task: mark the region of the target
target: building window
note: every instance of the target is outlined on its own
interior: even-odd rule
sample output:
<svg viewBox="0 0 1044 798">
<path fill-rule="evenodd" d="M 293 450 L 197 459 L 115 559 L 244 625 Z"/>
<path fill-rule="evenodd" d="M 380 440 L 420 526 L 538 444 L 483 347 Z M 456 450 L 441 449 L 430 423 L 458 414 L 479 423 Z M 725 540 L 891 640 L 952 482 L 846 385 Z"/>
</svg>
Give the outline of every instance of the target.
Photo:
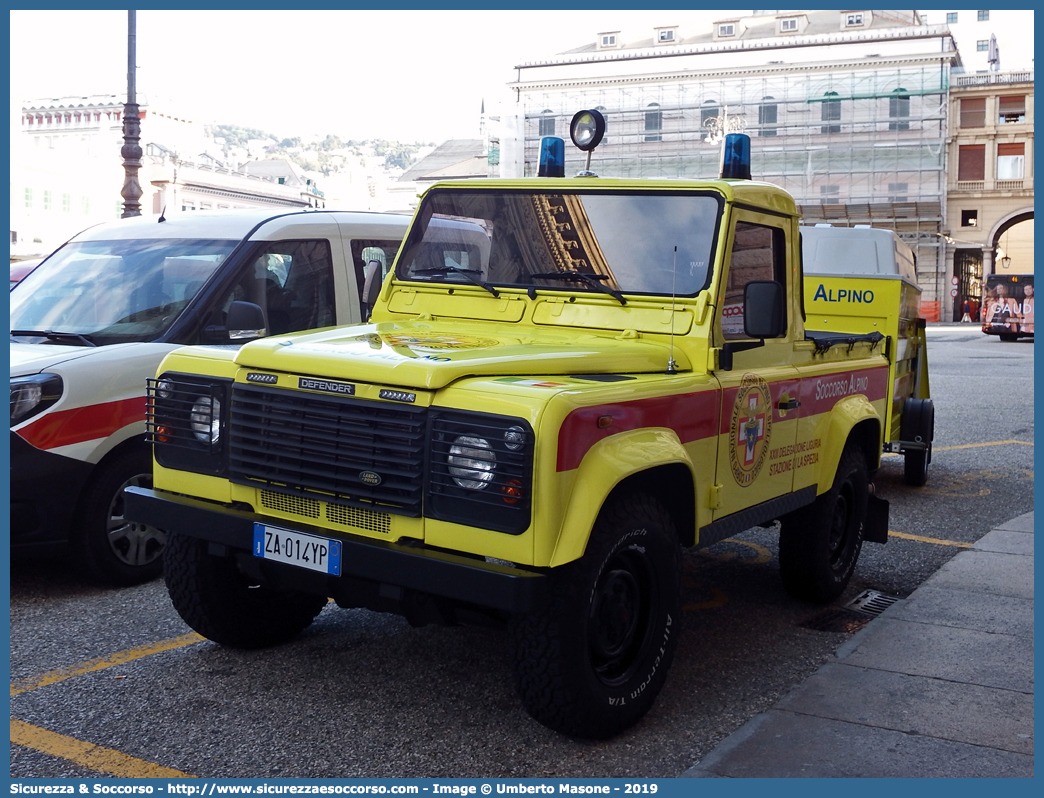
<svg viewBox="0 0 1044 798">
<path fill-rule="evenodd" d="M 958 12 L 948 12 L 946 15 L 946 24 L 954 24 L 958 22 Z"/>
<path fill-rule="evenodd" d="M 908 202 L 908 192 L 909 188 L 908 183 L 888 183 L 889 198 L 891 202 Z"/>
<path fill-rule="evenodd" d="M 973 98 L 969 99 L 962 99 L 960 103 L 960 128 L 981 128 L 985 127 L 986 121 L 986 102 L 985 98 Z"/>
<path fill-rule="evenodd" d="M 889 123 L 889 130 L 909 130 L 910 102 L 910 95 L 902 88 L 897 88 L 892 93 L 889 99 L 889 116 L 891 120 Z"/>
<path fill-rule="evenodd" d="M 24 203 L 26 208 L 29 209 L 33 208 L 34 202 L 33 189 L 30 187 L 26 187 L 24 190 Z"/>
<path fill-rule="evenodd" d="M 716 100 L 706 100 L 701 107 L 701 117 L 700 126 L 701 130 L 706 130 L 708 122 L 714 119 L 720 115 L 720 107 Z"/>
<path fill-rule="evenodd" d="M 555 136 L 555 118 L 551 109 L 545 109 L 539 121 L 539 133 L 540 137 Z"/>
<path fill-rule="evenodd" d="M 81 203 L 82 213 L 86 215 L 90 214 L 91 207 L 90 198 L 85 196 L 84 196 Z"/>
<path fill-rule="evenodd" d="M 1024 176 L 1025 143 L 998 143 L 997 174 L 997 180 L 1021 180 Z"/>
<path fill-rule="evenodd" d="M 647 107 L 654 110 L 647 110 L 644 115 L 645 129 L 645 141 L 662 141 L 662 112 L 658 103 L 652 103 Z"/>
<path fill-rule="evenodd" d="M 820 200 L 821 204 L 839 204 L 840 200 L 839 198 L 840 188 L 838 185 L 822 185 L 820 188 Z"/>
<path fill-rule="evenodd" d="M 1001 96 L 999 99 L 999 117 L 998 124 L 1012 124 L 1025 122 L 1025 96 Z"/>
<path fill-rule="evenodd" d="M 796 32 L 798 29 L 798 18 L 785 18 L 780 20 L 780 32 L 786 33 L 787 32 Z"/>
<path fill-rule="evenodd" d="M 662 43 L 669 43 L 675 40 L 675 29 L 660 29 L 658 32 L 658 41 Z"/>
<path fill-rule="evenodd" d="M 862 13 L 848 13 L 845 18 L 845 27 L 858 27 L 864 25 L 864 17 Z"/>
<path fill-rule="evenodd" d="M 735 25 L 734 23 L 718 24 L 718 36 L 723 38 L 734 37 L 736 33 Z"/>
<path fill-rule="evenodd" d="M 978 214 L 977 210 L 961 210 L 961 227 L 978 227 Z"/>
<path fill-rule="evenodd" d="M 766 96 L 762 100 L 758 113 L 758 119 L 761 136 L 776 136 L 778 131 L 776 127 L 778 116 L 778 107 L 772 96 Z"/>
<path fill-rule="evenodd" d="M 977 21 L 988 21 L 990 17 L 989 16 L 990 12 L 987 10 L 977 10 Z"/>
<path fill-rule="evenodd" d="M 63 212 L 67 213 L 71 212 L 71 195 L 68 193 L 63 193 L 62 198 L 62 208 Z"/>
<path fill-rule="evenodd" d="M 976 50 L 982 52 L 988 51 L 989 47 L 989 40 L 977 40 L 976 45 Z"/>
<path fill-rule="evenodd" d="M 43 209 L 48 212 L 51 208 L 52 200 L 52 192 L 49 190 L 44 190 L 43 195 Z"/>
<path fill-rule="evenodd" d="M 841 117 L 841 101 L 832 99 L 822 102 L 821 115 L 821 121 L 826 122 L 831 122 L 840 121 Z M 841 125 L 822 125 L 821 130 L 822 134 L 839 133 L 841 130 Z M 838 97 L 837 92 L 825 92 L 825 97 Z"/>
<path fill-rule="evenodd" d="M 961 145 L 958 150 L 958 181 L 981 181 L 985 179 L 985 145 Z"/>
<path fill-rule="evenodd" d="M 616 34 L 601 34 L 601 47 L 614 47 L 616 44 Z"/>
</svg>

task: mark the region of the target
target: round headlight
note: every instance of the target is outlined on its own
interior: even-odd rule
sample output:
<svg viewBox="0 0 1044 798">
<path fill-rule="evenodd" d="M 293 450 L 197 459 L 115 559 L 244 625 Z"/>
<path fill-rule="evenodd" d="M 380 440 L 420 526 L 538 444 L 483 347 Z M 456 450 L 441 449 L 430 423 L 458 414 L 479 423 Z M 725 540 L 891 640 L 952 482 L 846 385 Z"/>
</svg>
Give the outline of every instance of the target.
<svg viewBox="0 0 1044 798">
<path fill-rule="evenodd" d="M 197 439 L 206 444 L 213 444 L 218 441 L 220 433 L 220 401 L 214 397 L 205 396 L 197 398 L 193 405 L 190 415 L 190 426 Z"/>
<path fill-rule="evenodd" d="M 583 110 L 576 113 L 570 122 L 570 137 L 575 146 L 582 151 L 590 151 L 597 147 L 604 136 L 606 125 L 604 116 L 598 110 Z"/>
<path fill-rule="evenodd" d="M 496 466 L 496 457 L 489 442 L 483 438 L 470 436 L 458 436 L 449 450 L 448 460 L 449 472 L 458 486 L 472 490 L 482 490 L 492 481 Z"/>
<path fill-rule="evenodd" d="M 156 383 L 155 391 L 157 396 L 164 399 L 168 399 L 171 397 L 174 390 L 174 383 L 168 379 L 162 379 Z"/>
<path fill-rule="evenodd" d="M 513 426 L 504 431 L 504 435 L 505 447 L 510 450 L 516 451 L 522 448 L 525 442 L 525 430 L 517 426 Z"/>
</svg>

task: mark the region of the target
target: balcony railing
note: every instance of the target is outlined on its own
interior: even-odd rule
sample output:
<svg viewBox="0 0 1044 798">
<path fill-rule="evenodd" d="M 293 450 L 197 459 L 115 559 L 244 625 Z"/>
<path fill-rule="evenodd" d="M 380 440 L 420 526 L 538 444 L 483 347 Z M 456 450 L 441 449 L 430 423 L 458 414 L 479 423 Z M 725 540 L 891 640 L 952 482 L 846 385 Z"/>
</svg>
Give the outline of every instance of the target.
<svg viewBox="0 0 1044 798">
<path fill-rule="evenodd" d="M 1032 189 L 1032 179 L 1012 179 L 998 180 L 985 180 L 959 181 L 951 184 L 951 191 L 964 192 L 1003 191 L 1019 191 Z"/>
<path fill-rule="evenodd" d="M 951 87 L 998 85 L 1017 83 L 1033 82 L 1033 70 L 1023 71 L 1003 72 L 976 74 L 951 74 Z"/>
</svg>

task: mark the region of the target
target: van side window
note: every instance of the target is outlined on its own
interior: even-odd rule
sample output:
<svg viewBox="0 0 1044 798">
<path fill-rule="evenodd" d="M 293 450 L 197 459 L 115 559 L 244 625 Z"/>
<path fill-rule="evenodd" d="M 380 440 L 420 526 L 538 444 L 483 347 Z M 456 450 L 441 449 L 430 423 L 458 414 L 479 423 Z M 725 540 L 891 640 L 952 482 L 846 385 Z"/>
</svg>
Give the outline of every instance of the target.
<svg viewBox="0 0 1044 798">
<path fill-rule="evenodd" d="M 390 270 L 401 243 L 397 240 L 371 240 L 359 239 L 351 241 L 351 251 L 358 295 L 359 307 L 362 312 L 361 318 L 365 319 L 367 315 L 363 306 L 363 289 L 365 281 L 365 267 L 370 261 L 375 260 L 381 263 L 380 280 L 384 279 Z"/>
<path fill-rule="evenodd" d="M 265 311 L 270 336 L 335 325 L 335 290 L 330 245 L 326 239 L 315 240 L 282 241 L 268 243 L 256 253 L 251 262 L 252 266 L 242 275 L 222 304 L 222 311 L 226 313 L 232 301 L 241 300 L 256 303 Z"/>
<path fill-rule="evenodd" d="M 737 223 L 728 273 L 722 317 L 722 332 L 725 339 L 745 339 L 743 316 L 744 290 L 748 282 L 774 280 L 786 285 L 784 252 L 785 240 L 782 229 L 740 221 Z"/>
</svg>

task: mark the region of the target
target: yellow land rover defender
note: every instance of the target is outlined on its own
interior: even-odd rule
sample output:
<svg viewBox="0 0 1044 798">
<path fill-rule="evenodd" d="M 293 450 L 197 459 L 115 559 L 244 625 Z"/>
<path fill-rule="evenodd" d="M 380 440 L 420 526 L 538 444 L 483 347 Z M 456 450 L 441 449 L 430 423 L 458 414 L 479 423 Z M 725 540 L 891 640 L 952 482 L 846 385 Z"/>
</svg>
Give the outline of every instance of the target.
<svg viewBox="0 0 1044 798">
<path fill-rule="evenodd" d="M 884 449 L 916 455 L 930 449 L 931 432 L 923 410 L 905 440 L 899 437 L 904 406 L 927 402 L 927 382 L 908 378 L 924 364 L 923 330 L 881 290 L 862 291 L 851 326 L 835 311 L 828 331 L 806 330 L 798 214 L 793 199 L 778 187 L 749 180 L 749 140 L 740 135 L 727 139 L 721 179 L 686 181 L 564 178 L 561 140 L 544 140 L 543 178 L 441 182 L 425 192 L 391 273 L 375 284 L 368 324 L 258 339 L 239 348 L 190 346 L 169 354 L 149 386 L 149 429 L 155 447 L 154 489 L 127 490 L 127 515 L 167 531 L 166 581 L 175 607 L 192 629 L 223 645 L 251 648 L 286 641 L 308 626 L 331 597 L 340 606 L 401 613 L 414 624 L 494 619 L 511 628 L 519 697 L 535 719 L 566 734 L 596 739 L 613 735 L 642 718 L 665 682 L 680 631 L 682 548 L 707 545 L 759 524 L 781 520 L 779 556 L 783 585 L 792 595 L 823 603 L 837 598 L 849 582 L 864 540 L 885 542 L 888 504 L 868 489 Z M 591 150 L 605 127 L 597 111 L 575 116 L 573 142 Z M 267 324 L 259 307 L 252 326 Z"/>
</svg>

